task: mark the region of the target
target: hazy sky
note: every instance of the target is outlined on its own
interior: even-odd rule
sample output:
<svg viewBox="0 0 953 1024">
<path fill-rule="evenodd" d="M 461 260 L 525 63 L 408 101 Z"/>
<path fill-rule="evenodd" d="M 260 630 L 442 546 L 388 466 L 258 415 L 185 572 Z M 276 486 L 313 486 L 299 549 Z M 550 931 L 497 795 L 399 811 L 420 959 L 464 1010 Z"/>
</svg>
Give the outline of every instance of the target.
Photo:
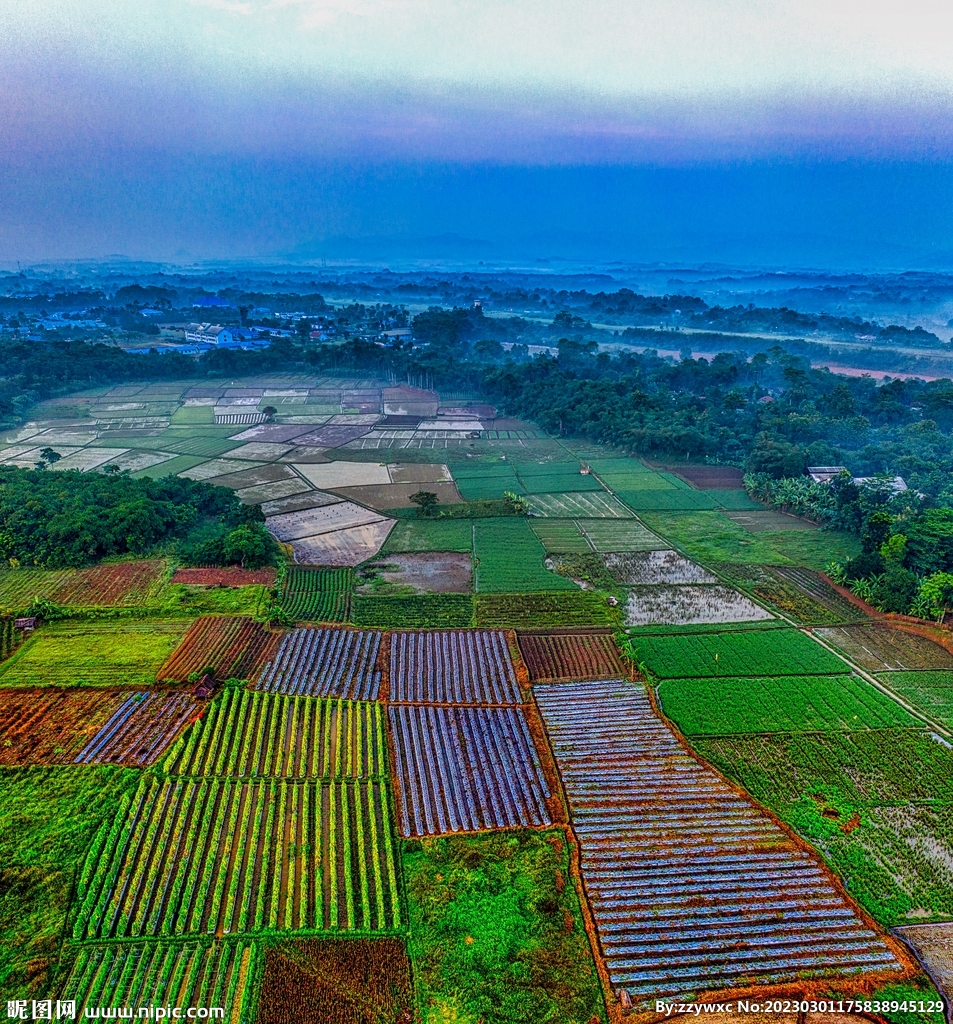
<svg viewBox="0 0 953 1024">
<path fill-rule="evenodd" d="M 496 252 L 537 247 L 636 258 L 826 259 L 895 262 L 953 249 L 953 4 L 936 2 L 685 0 L 138 0 L 0 0 L 0 90 L 0 259 L 127 253 L 165 257 L 181 249 L 195 256 L 258 255 L 337 238 L 413 239 L 450 232 L 494 243 Z"/>
</svg>

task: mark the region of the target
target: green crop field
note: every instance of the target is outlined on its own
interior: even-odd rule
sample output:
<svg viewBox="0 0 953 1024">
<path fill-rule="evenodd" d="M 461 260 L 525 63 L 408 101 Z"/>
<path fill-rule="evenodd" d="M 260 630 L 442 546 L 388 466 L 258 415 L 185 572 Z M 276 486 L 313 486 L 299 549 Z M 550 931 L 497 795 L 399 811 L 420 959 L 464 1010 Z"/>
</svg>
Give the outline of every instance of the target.
<svg viewBox="0 0 953 1024">
<path fill-rule="evenodd" d="M 204 457 L 194 455 L 178 455 L 171 459 L 153 466 L 135 472 L 131 475 L 136 478 L 148 478 L 157 479 L 170 475 L 176 475 L 207 461 Z"/>
<path fill-rule="evenodd" d="M 566 882 L 570 874 L 569 851 L 562 832 L 515 832 L 406 842 L 402 866 L 407 882 L 411 934 L 409 949 L 414 963 L 421 1020 L 514 1022 L 548 1021 L 600 1023 L 606 1020 L 600 986 L 574 887 Z"/>
<path fill-rule="evenodd" d="M 92 845 L 78 884 L 78 911 L 72 934 L 78 939 L 261 933 L 276 930 L 317 931 L 392 931 L 402 925 L 388 786 L 372 782 L 293 782 L 263 778 L 246 782 L 228 779 L 158 781 L 147 776 L 125 811 Z"/>
<path fill-rule="evenodd" d="M 638 512 L 649 511 L 703 510 L 716 508 L 718 504 L 709 492 L 672 488 L 668 489 L 648 490 L 620 490 L 616 492 L 620 499 Z"/>
<path fill-rule="evenodd" d="M 702 562 L 733 562 L 769 564 L 799 564 L 820 570 L 832 561 L 859 554 L 859 540 L 838 531 L 816 530 L 794 530 L 777 533 L 750 533 L 718 511 L 677 512 L 671 511 L 645 511 L 642 517 L 649 527 L 669 539 L 690 557 Z"/>
<path fill-rule="evenodd" d="M 758 799 L 818 848 L 845 880 L 848 891 L 876 918 L 887 925 L 953 918 L 953 785 L 953 751 L 922 731 L 906 729 L 697 739 L 693 744 L 700 754 Z"/>
<path fill-rule="evenodd" d="M 76 1002 L 77 1019 L 83 1019 L 88 1006 L 91 1014 L 104 1006 L 141 1007 L 170 1005 L 180 1007 L 220 1007 L 226 1010 L 225 1020 L 232 1022 L 249 1020 L 254 1008 L 254 989 L 260 972 L 262 955 L 259 944 L 246 940 L 215 942 L 184 942 L 119 943 L 80 946 L 70 974 L 63 987 L 63 996 Z"/>
<path fill-rule="evenodd" d="M 494 463 L 455 463 L 452 468 L 452 475 L 463 498 L 468 501 L 498 499 L 506 492 L 522 494 L 523 490 L 511 464 L 507 461 Z"/>
<path fill-rule="evenodd" d="M 475 579 L 477 592 L 489 592 L 493 593 L 577 589 L 573 582 L 544 568 L 545 549 L 524 518 L 511 518 L 473 520 Z"/>
<path fill-rule="evenodd" d="M 242 442 L 232 441 L 223 437 L 187 436 L 181 439 L 169 442 L 168 450 L 176 452 L 183 455 L 200 456 L 204 458 L 214 458 L 222 455 L 231 450 L 241 446 Z"/>
<path fill-rule="evenodd" d="M 631 637 L 631 647 L 638 663 L 643 664 L 652 675 L 660 679 L 728 677 L 737 676 L 796 676 L 810 674 L 837 674 L 850 672 L 846 664 L 819 644 L 798 631 L 791 629 L 752 629 L 746 630 L 680 634 L 636 634 Z"/>
<path fill-rule="evenodd" d="M 182 406 L 176 409 L 171 418 L 171 424 L 175 426 L 188 426 L 215 425 L 214 408 L 209 405 L 205 406 Z"/>
<path fill-rule="evenodd" d="M 0 570 L 0 612 L 10 614 L 24 611 L 37 598 L 51 599 L 63 587 L 73 574 L 72 570 L 51 570 L 20 568 Z"/>
<path fill-rule="evenodd" d="M 562 554 L 581 554 L 591 552 L 593 549 L 575 521 L 538 518 L 531 520 L 531 526 L 537 537 L 543 545 L 547 554 L 553 553 Z"/>
<path fill-rule="evenodd" d="M 463 519 L 411 519 L 398 521 L 389 535 L 382 549 L 382 554 L 437 551 L 458 552 L 470 552 L 472 545 L 472 531 L 470 521 Z"/>
<path fill-rule="evenodd" d="M 577 524 L 595 550 L 602 553 L 659 550 L 670 548 L 671 544 L 651 531 L 635 518 L 618 520 L 610 519 L 578 519 Z"/>
<path fill-rule="evenodd" d="M 190 623 L 189 618 L 160 620 L 108 620 L 102 621 L 70 620 L 43 627 L 0 666 L 0 687 L 87 686 L 146 686 L 155 684 L 157 670 L 178 645 Z"/>
<path fill-rule="evenodd" d="M 490 628 L 531 628 L 593 626 L 606 626 L 614 623 L 613 613 L 599 595 L 575 588 L 566 592 L 505 594 L 479 594 L 476 598 L 476 626 Z"/>
<path fill-rule="evenodd" d="M 897 671 L 881 673 L 876 677 L 892 691 L 936 721 L 953 729 L 953 671 L 935 671 Z"/>
<path fill-rule="evenodd" d="M 366 628 L 381 628 L 434 629 L 463 628 L 473 625 L 474 615 L 474 599 L 471 594 L 429 594 L 392 597 L 384 596 L 355 596 L 351 603 L 351 619 L 354 625 Z"/>
<path fill-rule="evenodd" d="M 35 999 L 56 988 L 61 980 L 56 974 L 61 938 L 69 911 L 73 879 L 101 827 L 119 812 L 124 795 L 135 791 L 141 772 L 109 766 L 71 766 L 63 768 L 0 769 L 0 858 L 3 887 L 0 893 L 0 999 Z"/>
<path fill-rule="evenodd" d="M 921 724 L 898 704 L 866 682 L 853 675 L 819 676 L 801 676 L 681 679 L 664 680 L 657 690 L 663 711 L 687 736 L 709 736 L 767 732 L 818 731 L 869 728 L 909 727 Z"/>
<path fill-rule="evenodd" d="M 282 588 L 281 601 L 284 610 L 296 620 L 335 622 L 347 621 L 351 590 L 353 586 L 353 571 L 347 568 L 333 569 L 312 569 L 290 565 Z"/>
<path fill-rule="evenodd" d="M 516 473 L 526 494 L 595 491 L 603 490 L 600 484 L 591 474 L 581 474 L 579 463 L 530 463 L 518 462 L 515 467 Z"/>
</svg>

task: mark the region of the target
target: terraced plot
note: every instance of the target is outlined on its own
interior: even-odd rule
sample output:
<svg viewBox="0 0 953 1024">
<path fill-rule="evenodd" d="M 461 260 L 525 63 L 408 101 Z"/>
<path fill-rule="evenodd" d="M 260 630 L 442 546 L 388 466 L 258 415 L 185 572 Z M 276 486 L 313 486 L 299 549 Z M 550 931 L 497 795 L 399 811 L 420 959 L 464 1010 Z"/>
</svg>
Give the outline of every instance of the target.
<svg viewBox="0 0 953 1024">
<path fill-rule="evenodd" d="M 604 559 L 607 569 L 619 583 L 629 585 L 664 585 L 713 584 L 718 582 L 716 577 L 701 566 L 683 557 L 673 550 L 654 550 L 652 551 L 606 553 Z"/>
<path fill-rule="evenodd" d="M 487 829 L 551 824 L 552 819 L 547 803 L 550 793 L 521 708 L 414 705 L 392 705 L 388 710 L 393 742 L 397 778 L 400 827 L 404 837 L 433 835 Z"/>
<path fill-rule="evenodd" d="M 200 710 L 199 702 L 189 694 L 145 692 L 133 694 L 125 699 L 107 721 L 72 760 L 77 764 L 120 764 L 137 767 L 144 767 L 153 764 L 185 728 L 198 717 Z"/>
<path fill-rule="evenodd" d="M 603 598 L 597 594 L 574 589 L 565 592 L 505 594 L 479 594 L 476 598 L 476 625 L 487 628 L 535 628 L 607 625 L 612 621 L 612 616 Z"/>
<path fill-rule="evenodd" d="M 286 634 L 272 657 L 265 662 L 253 684 L 255 689 L 288 695 L 304 695 L 314 697 L 337 697 L 368 700 L 377 699 L 382 677 L 377 665 L 382 637 L 381 632 L 340 629 L 298 628 Z"/>
<path fill-rule="evenodd" d="M 393 633 L 391 645 L 390 682 L 390 700 L 396 702 L 455 703 L 476 704 L 519 704 L 522 700 L 515 670 L 504 633 L 500 631 L 461 631 L 401 632 Z"/>
<path fill-rule="evenodd" d="M 194 673 L 202 674 L 209 670 L 216 679 L 246 678 L 261 658 L 265 656 L 277 638 L 260 623 L 247 617 L 204 616 L 197 619 L 189 628 L 180 645 L 158 671 L 157 679 L 184 682 Z"/>
<path fill-rule="evenodd" d="M 634 518 L 624 520 L 602 519 L 581 519 L 576 522 L 581 531 L 596 552 L 632 552 L 668 549 L 671 545 Z"/>
<path fill-rule="evenodd" d="M 596 922 L 600 947 L 613 988 L 625 988 L 636 1005 L 647 1010 L 656 998 L 691 999 L 697 995 L 737 987 L 845 979 L 873 971 L 900 978 L 909 968 L 893 941 L 873 930 L 835 885 L 814 854 L 797 844 L 774 821 L 687 753 L 654 712 L 642 685 L 612 681 L 538 686 L 536 694 L 566 788 L 581 853 L 581 868 Z"/>
<path fill-rule="evenodd" d="M 204 718 L 178 743 L 165 763 L 165 770 L 172 775 L 195 776 L 268 777 L 311 779 L 381 778 L 389 773 L 382 706 L 375 702 L 289 697 L 243 690 L 228 690 L 212 705 Z"/>
<path fill-rule="evenodd" d="M 520 632 L 518 636 L 519 648 L 533 682 L 555 682 L 622 677 L 625 671 L 612 636 L 605 634 L 561 634 Z"/>
<path fill-rule="evenodd" d="M 387 787 L 379 783 L 204 780 L 145 778 L 125 814 L 118 817 L 108 836 L 101 836 L 91 850 L 80 880 L 75 939 L 262 933 L 271 930 L 393 930 L 401 921 Z"/>
<path fill-rule="evenodd" d="M 953 654 L 937 643 L 924 636 L 880 625 L 864 625 L 817 629 L 817 633 L 863 668 L 873 672 L 912 670 L 953 670 Z"/>
<path fill-rule="evenodd" d="M 113 691 L 87 689 L 82 691 L 51 691 L 43 694 L 32 691 L 11 690 L 0 693 L 0 765 L 9 766 L 68 763 L 72 757 L 113 713 L 124 696 Z"/>
<path fill-rule="evenodd" d="M 231 1024 L 247 1020 L 254 1007 L 254 985 L 258 974 L 261 955 L 257 944 L 240 940 L 235 942 L 129 943 L 84 946 L 80 948 L 62 993 L 64 999 L 75 1000 L 77 1019 L 84 1020 L 86 1008 L 155 1006 L 218 1007 L 225 1009 L 224 1020 Z"/>
<path fill-rule="evenodd" d="M 881 673 L 878 677 L 882 683 L 899 696 L 922 711 L 933 719 L 949 727 L 953 727 L 953 671 L 923 671 L 921 672 L 895 672 Z"/>
</svg>

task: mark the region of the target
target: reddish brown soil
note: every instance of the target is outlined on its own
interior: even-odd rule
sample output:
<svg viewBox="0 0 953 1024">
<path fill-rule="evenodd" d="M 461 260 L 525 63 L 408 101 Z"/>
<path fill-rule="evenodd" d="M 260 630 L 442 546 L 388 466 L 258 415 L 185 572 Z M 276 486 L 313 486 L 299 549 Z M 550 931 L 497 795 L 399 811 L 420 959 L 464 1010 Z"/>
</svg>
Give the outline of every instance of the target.
<svg viewBox="0 0 953 1024">
<path fill-rule="evenodd" d="M 228 568 L 179 568 L 173 575 L 171 582 L 188 585 L 238 587 L 257 585 L 273 586 L 276 578 L 276 570 L 270 567 L 258 570 L 245 570 L 235 567 Z"/>
<path fill-rule="evenodd" d="M 185 682 L 194 671 L 202 675 L 208 668 L 215 679 L 248 678 L 257 663 L 278 639 L 277 634 L 272 634 L 264 625 L 246 617 L 227 617 L 205 616 L 196 620 L 185 634 L 181 643 L 157 673 L 157 679 Z"/>
<path fill-rule="evenodd" d="M 519 647 L 533 682 L 550 682 L 623 678 L 627 675 L 612 637 L 606 634 L 544 634 L 519 632 L 518 637 Z"/>
</svg>

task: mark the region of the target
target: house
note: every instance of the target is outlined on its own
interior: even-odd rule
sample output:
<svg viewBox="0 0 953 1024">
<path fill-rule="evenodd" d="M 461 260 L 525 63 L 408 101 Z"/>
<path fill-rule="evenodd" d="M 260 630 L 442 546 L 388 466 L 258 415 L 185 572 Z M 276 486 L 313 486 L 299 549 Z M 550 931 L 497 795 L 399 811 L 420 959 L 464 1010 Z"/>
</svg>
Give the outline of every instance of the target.
<svg viewBox="0 0 953 1024">
<path fill-rule="evenodd" d="M 854 478 L 853 482 L 860 486 L 868 486 L 887 489 L 895 493 L 901 493 L 907 491 L 908 487 L 902 477 L 898 476 L 891 477 L 885 476 L 876 476 L 864 478 Z"/>
<path fill-rule="evenodd" d="M 15 628 L 25 633 L 30 633 L 36 628 L 37 620 L 37 616 L 32 616 L 28 617 L 16 618 L 14 624 Z"/>
<path fill-rule="evenodd" d="M 230 345 L 235 341 L 233 330 L 222 326 L 205 323 L 190 323 L 185 326 L 185 340 L 194 344 L 208 344 L 217 346 Z"/>
<path fill-rule="evenodd" d="M 808 474 L 813 481 L 819 483 L 828 483 L 840 474 L 847 472 L 846 467 L 842 466 L 810 466 L 806 468 Z"/>
<path fill-rule="evenodd" d="M 412 330 L 409 328 L 398 328 L 390 330 L 383 331 L 381 336 L 386 340 L 391 342 L 410 338 L 412 335 Z"/>
</svg>

